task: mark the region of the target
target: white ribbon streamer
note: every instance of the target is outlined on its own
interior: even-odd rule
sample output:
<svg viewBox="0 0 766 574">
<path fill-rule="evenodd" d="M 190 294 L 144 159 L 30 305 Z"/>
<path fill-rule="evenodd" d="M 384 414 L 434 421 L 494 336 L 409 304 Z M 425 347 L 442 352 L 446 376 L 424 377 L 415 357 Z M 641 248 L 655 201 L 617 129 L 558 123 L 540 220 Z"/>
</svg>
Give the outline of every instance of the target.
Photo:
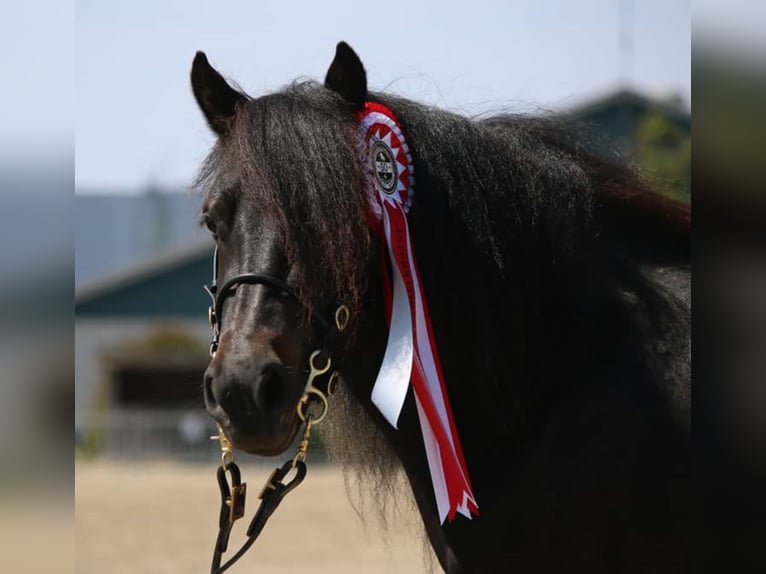
<svg viewBox="0 0 766 574">
<path fill-rule="evenodd" d="M 387 250 L 392 265 L 393 284 L 392 309 L 388 340 L 384 357 L 371 396 L 372 401 L 392 426 L 398 429 L 398 420 L 409 387 L 413 358 L 413 333 L 409 301 L 402 277 L 391 250 Z M 386 238 L 390 246 L 390 221 L 384 208 L 383 215 Z"/>
</svg>

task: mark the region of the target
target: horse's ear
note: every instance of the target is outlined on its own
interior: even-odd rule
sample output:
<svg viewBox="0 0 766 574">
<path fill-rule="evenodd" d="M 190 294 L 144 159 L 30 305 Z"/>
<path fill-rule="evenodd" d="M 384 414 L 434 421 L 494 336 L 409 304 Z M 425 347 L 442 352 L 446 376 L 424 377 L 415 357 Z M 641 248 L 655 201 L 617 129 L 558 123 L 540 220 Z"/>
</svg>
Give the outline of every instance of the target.
<svg viewBox="0 0 766 574">
<path fill-rule="evenodd" d="M 229 131 L 239 103 L 245 101 L 245 96 L 231 87 L 226 81 L 209 63 L 204 52 L 198 51 L 194 57 L 191 73 L 191 79 L 192 89 L 197 102 L 212 130 L 219 135 L 224 135 Z"/>
<path fill-rule="evenodd" d="M 367 82 L 365 70 L 359 58 L 352 48 L 344 42 L 337 43 L 335 58 L 328 69 L 325 80 L 325 87 L 336 92 L 358 109 L 362 108 L 367 98 Z"/>
</svg>

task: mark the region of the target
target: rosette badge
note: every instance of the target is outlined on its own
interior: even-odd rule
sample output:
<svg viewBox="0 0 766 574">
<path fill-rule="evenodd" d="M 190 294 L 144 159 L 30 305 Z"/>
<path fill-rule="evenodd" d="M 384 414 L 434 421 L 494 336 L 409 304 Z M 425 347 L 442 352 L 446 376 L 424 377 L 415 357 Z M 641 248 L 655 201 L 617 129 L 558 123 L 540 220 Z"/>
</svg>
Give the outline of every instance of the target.
<svg viewBox="0 0 766 574">
<path fill-rule="evenodd" d="M 410 384 L 413 389 L 440 520 L 453 519 L 458 512 L 469 518 L 478 511 L 453 419 L 431 325 L 426 298 L 419 275 L 406 217 L 414 197 L 413 161 L 402 128 L 393 112 L 382 104 L 366 102 L 359 114 L 360 160 L 365 173 L 371 225 L 386 238 L 381 246 L 390 265 L 385 264 L 382 269 L 389 329 L 388 341 L 381 366 L 372 392 L 371 400 L 392 426 L 396 427 Z"/>
<path fill-rule="evenodd" d="M 376 178 L 379 185 L 384 193 L 391 194 L 395 191 L 398 173 L 391 150 L 383 143 L 378 140 L 373 147 L 373 154 Z"/>
<path fill-rule="evenodd" d="M 378 193 L 371 193 L 369 199 L 371 209 L 378 219 L 382 216 L 380 203 L 386 198 L 401 204 L 406 213 L 412 203 L 414 182 L 412 158 L 400 126 L 387 108 L 378 104 L 368 103 L 360 115 L 361 159 L 367 170 L 369 191 Z"/>
</svg>

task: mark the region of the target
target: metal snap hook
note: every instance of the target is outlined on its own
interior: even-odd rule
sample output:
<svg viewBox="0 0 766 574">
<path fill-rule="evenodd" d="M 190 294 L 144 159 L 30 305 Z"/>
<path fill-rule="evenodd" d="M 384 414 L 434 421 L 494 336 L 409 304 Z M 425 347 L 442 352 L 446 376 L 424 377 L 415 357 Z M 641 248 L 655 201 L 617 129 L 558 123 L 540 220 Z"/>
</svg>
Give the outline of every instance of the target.
<svg viewBox="0 0 766 574">
<path fill-rule="evenodd" d="M 220 424 L 217 425 L 218 430 L 218 434 L 208 437 L 212 440 L 218 440 L 221 448 L 221 468 L 225 471 L 234 461 L 233 446 L 231 442 L 224 432 Z"/>
</svg>

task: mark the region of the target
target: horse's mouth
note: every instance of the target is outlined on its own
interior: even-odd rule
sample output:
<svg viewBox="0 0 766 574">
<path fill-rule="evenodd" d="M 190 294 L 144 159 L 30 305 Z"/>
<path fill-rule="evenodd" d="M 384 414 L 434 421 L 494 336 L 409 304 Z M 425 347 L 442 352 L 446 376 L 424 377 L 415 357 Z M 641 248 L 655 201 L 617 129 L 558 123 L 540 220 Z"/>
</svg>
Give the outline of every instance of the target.
<svg viewBox="0 0 766 574">
<path fill-rule="evenodd" d="M 272 424 L 266 425 L 267 428 L 252 428 L 257 425 L 246 425 L 243 429 L 242 425 L 234 425 L 224 413 L 216 413 L 212 415 L 222 428 L 225 435 L 236 449 L 252 454 L 262 456 L 276 456 L 282 454 L 292 445 L 301 426 L 301 422 L 293 408 L 282 413 Z M 259 423 L 256 427 L 263 427 Z"/>
</svg>

